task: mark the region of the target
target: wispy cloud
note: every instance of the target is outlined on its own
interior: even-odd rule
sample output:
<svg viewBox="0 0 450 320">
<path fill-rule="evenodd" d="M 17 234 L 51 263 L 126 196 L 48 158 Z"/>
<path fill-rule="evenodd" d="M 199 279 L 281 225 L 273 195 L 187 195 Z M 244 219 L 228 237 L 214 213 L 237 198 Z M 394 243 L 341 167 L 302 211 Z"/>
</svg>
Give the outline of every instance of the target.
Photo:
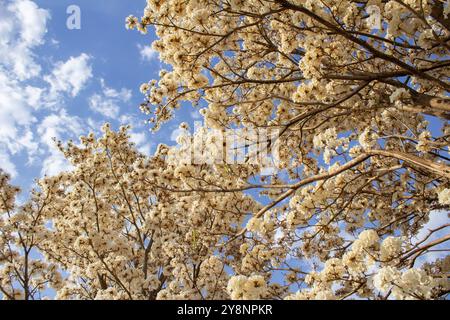
<svg viewBox="0 0 450 320">
<path fill-rule="evenodd" d="M 139 50 L 141 57 L 141 59 L 144 61 L 148 61 L 157 60 L 159 59 L 159 55 L 157 51 L 152 48 L 151 46 L 147 45 L 147 46 L 139 44 L 137 46 Z"/>
<path fill-rule="evenodd" d="M 92 78 L 92 68 L 90 64 L 90 56 L 85 53 L 83 53 L 76 57 L 71 57 L 65 62 L 57 62 L 51 74 L 44 77 L 44 79 L 51 85 L 51 94 L 68 93 L 73 97 L 77 96 L 86 84 L 89 79 Z"/>
<path fill-rule="evenodd" d="M 124 88 L 117 90 L 106 86 L 105 81 L 101 79 L 102 92 L 92 95 L 88 100 L 89 106 L 92 111 L 99 113 L 106 117 L 111 118 L 117 118 L 120 113 L 120 104 L 128 102 L 131 98 L 132 94 L 131 90 Z"/>
<path fill-rule="evenodd" d="M 138 151 L 148 156 L 150 156 L 152 151 L 153 145 L 153 143 L 149 142 L 149 140 L 147 136 L 144 132 L 139 132 L 131 131 L 130 134 L 130 141 L 135 144 Z"/>
<path fill-rule="evenodd" d="M 40 73 L 41 68 L 35 61 L 32 49 L 44 43 L 44 37 L 47 31 L 47 22 L 50 16 L 48 11 L 38 7 L 34 2 L 27 0 L 18 0 L 14 1 L 0 1 L 0 48 L 1 64 L 12 72 L 10 74 L 20 80 L 25 80 L 36 76 Z"/>
<path fill-rule="evenodd" d="M 85 128 L 84 121 L 78 117 L 69 115 L 66 111 L 62 110 L 58 113 L 50 114 L 43 119 L 37 130 L 41 140 L 41 143 L 47 146 L 48 154 L 43 162 L 41 174 L 54 175 L 70 169 L 71 167 L 70 163 L 66 160 L 61 152 L 56 148 L 55 139 L 59 140 L 75 136 L 77 137 L 84 133 Z"/>
</svg>

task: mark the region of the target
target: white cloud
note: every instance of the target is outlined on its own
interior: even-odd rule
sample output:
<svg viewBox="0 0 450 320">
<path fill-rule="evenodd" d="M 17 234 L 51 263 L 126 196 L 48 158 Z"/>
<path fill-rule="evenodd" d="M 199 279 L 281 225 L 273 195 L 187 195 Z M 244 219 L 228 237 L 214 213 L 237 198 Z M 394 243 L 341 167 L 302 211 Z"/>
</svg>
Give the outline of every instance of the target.
<svg viewBox="0 0 450 320">
<path fill-rule="evenodd" d="M 64 172 L 70 171 L 73 167 L 71 164 L 64 156 L 59 150 L 53 149 L 49 149 L 49 154 L 43 159 L 42 164 L 40 175 L 43 176 L 54 176 Z"/>
<path fill-rule="evenodd" d="M 153 150 L 154 144 L 149 134 L 149 128 L 145 122 L 138 116 L 131 114 L 122 114 L 118 119 L 119 125 L 128 125 L 132 124 L 132 128 L 129 132 L 130 137 L 130 141 L 134 143 L 139 152 L 143 153 L 144 155 L 151 156 Z"/>
<path fill-rule="evenodd" d="M 78 136 L 82 134 L 84 130 L 84 126 L 82 120 L 76 116 L 72 116 L 68 115 L 66 111 L 63 110 L 58 113 L 56 113 L 46 116 L 41 122 L 37 129 L 37 131 L 41 138 L 42 142 L 53 148 L 54 144 L 53 139 L 62 139 L 65 135 L 70 134 L 71 136 L 75 135 Z"/>
<path fill-rule="evenodd" d="M 66 160 L 61 152 L 57 148 L 54 139 L 59 140 L 81 136 L 84 131 L 85 126 L 80 118 L 68 115 L 66 111 L 63 110 L 58 113 L 52 114 L 44 118 L 37 130 L 41 138 L 41 142 L 46 145 L 47 145 L 49 153 L 43 163 L 41 173 L 43 175 L 55 175 L 63 171 L 70 170 L 72 167 L 70 163 Z"/>
<path fill-rule="evenodd" d="M 17 81 L 8 77 L 0 68 L 0 148 L 3 149 L 3 160 L 6 153 L 13 155 L 22 151 L 27 151 L 30 157 L 37 152 L 38 146 L 33 140 L 33 134 L 30 127 L 37 120 L 32 113 L 28 102 L 33 99 L 32 89 L 28 90 L 24 90 Z M 0 163 L 0 167 L 5 166 L 6 160 Z"/>
<path fill-rule="evenodd" d="M 42 173 L 55 174 L 70 167 L 68 163 L 53 142 L 52 137 L 65 140 L 81 133 L 85 127 L 81 119 L 69 116 L 63 109 L 64 93 L 75 97 L 81 91 L 92 76 L 92 69 L 90 65 L 90 57 L 84 53 L 76 57 L 72 57 L 66 61 L 57 62 L 47 76 L 42 77 L 41 67 L 36 56 L 33 51 L 44 42 L 47 29 L 47 22 L 50 16 L 48 11 L 38 7 L 35 2 L 28 0 L 0 0 L 0 167 L 14 176 L 27 164 L 36 163 L 36 157 L 45 157 L 42 161 Z M 41 107 L 57 106 L 58 112 L 45 116 L 48 110 Z M 107 91 L 107 96 L 114 96 L 115 92 Z M 33 80 L 32 86 L 28 80 Z"/>
<path fill-rule="evenodd" d="M 27 104 L 31 107 L 36 110 L 40 108 L 41 106 L 42 100 L 42 96 L 45 90 L 41 88 L 30 86 L 26 86 L 24 89 L 25 96 L 27 99 Z"/>
<path fill-rule="evenodd" d="M 50 17 L 49 12 L 43 9 L 38 7 L 37 4 L 32 1 L 26 0 L 20 0 L 14 2 L 12 6 L 11 6 L 16 13 L 21 25 L 21 38 L 25 43 L 33 45 L 40 45 L 43 41 L 43 37 L 47 31 L 46 26 L 46 20 Z"/>
<path fill-rule="evenodd" d="M 190 114 L 192 119 L 197 120 L 203 119 L 202 118 L 202 116 L 198 110 L 194 110 L 196 111 L 192 111 Z"/>
<path fill-rule="evenodd" d="M 0 52 L 1 60 L 0 64 L 12 71 L 11 75 L 21 80 L 28 79 L 38 75 L 41 70 L 40 66 L 34 61 L 34 55 L 31 50 L 44 42 L 44 37 L 47 31 L 46 25 L 50 15 L 48 11 L 38 7 L 33 1 L 25 0 L 8 0 L 0 2 Z"/>
<path fill-rule="evenodd" d="M 59 150 L 50 149 L 50 155 L 45 158 L 42 164 L 41 175 L 44 176 L 54 176 L 66 171 L 70 171 L 73 167 Z"/>
<path fill-rule="evenodd" d="M 139 127 L 139 123 L 140 119 L 134 115 L 130 114 L 123 114 L 118 118 L 120 125 L 127 125 L 133 123 L 135 128 L 137 124 Z"/>
<path fill-rule="evenodd" d="M 38 7 L 36 3 L 30 0 L 0 0 L 0 167 L 14 176 L 26 165 L 38 163 L 41 168 L 41 174 L 54 175 L 71 168 L 70 164 L 56 147 L 53 138 L 64 141 L 86 133 L 94 127 L 98 130 L 100 119 L 83 119 L 69 114 L 64 108 L 65 99 L 79 95 L 93 77 L 92 57 L 85 53 L 71 57 L 64 61 L 58 61 L 49 70 L 43 70 L 39 58 L 35 53 L 35 49 L 45 43 L 50 47 L 58 46 L 58 42 L 53 39 L 45 39 L 47 25 L 50 15 L 48 11 Z M 101 79 L 101 91 L 89 97 L 89 107 L 96 112 L 122 123 L 124 119 L 128 119 L 127 114 L 121 112 L 121 106 L 131 100 L 132 92 L 125 88 L 118 90 L 108 87 Z M 131 136 L 137 147 L 142 153 L 150 154 L 152 145 L 144 134 L 132 132 Z M 158 56 L 151 49 L 142 47 L 143 59 L 152 59 Z M 35 161 L 39 156 L 40 162 Z"/>
<path fill-rule="evenodd" d="M 85 119 L 88 126 L 90 132 L 98 133 L 102 132 L 100 130 L 102 125 L 105 123 L 101 121 L 96 120 L 91 117 L 87 117 L 89 118 Z"/>
<path fill-rule="evenodd" d="M 90 56 L 84 53 L 83 53 L 77 57 L 71 57 L 65 62 L 58 62 L 50 75 L 45 76 L 44 80 L 50 84 L 51 88 L 51 94 L 56 95 L 59 93 L 70 93 L 72 97 L 76 97 L 92 76 L 92 68 L 90 64 Z"/>
<path fill-rule="evenodd" d="M 145 142 L 147 138 L 146 137 L 145 133 L 141 132 L 137 133 L 135 132 L 131 132 L 130 135 L 131 136 L 130 141 L 136 144 L 137 145 L 139 145 Z"/>
<path fill-rule="evenodd" d="M 44 37 L 47 31 L 46 23 L 50 16 L 48 11 L 40 8 L 33 2 L 28 0 L 8 0 L 0 2 L 0 128 L 0 167 L 4 169 L 13 175 L 17 174 L 17 170 L 12 159 L 20 153 L 26 152 L 30 164 L 39 151 L 39 144 L 35 139 L 33 132 L 33 126 L 37 120 L 33 113 L 34 108 L 38 110 L 43 89 L 28 85 L 21 82 L 40 75 L 41 67 L 37 64 L 32 49 L 44 43 Z"/>
<path fill-rule="evenodd" d="M 114 100 L 108 99 L 105 100 L 104 97 L 99 94 L 95 94 L 89 98 L 89 106 L 92 110 L 105 116 L 110 118 L 114 118 L 117 117 L 120 111 L 120 107 L 116 104 Z"/>
<path fill-rule="evenodd" d="M 186 134 L 186 130 L 185 129 L 177 128 L 173 130 L 172 130 L 170 138 L 171 141 L 176 142 L 178 137 L 181 135 Z"/>
<path fill-rule="evenodd" d="M 102 93 L 93 95 L 88 99 L 90 109 L 105 116 L 109 118 L 117 118 L 120 113 L 120 104 L 128 102 L 131 98 L 132 94 L 130 90 L 123 88 L 119 91 L 109 87 L 107 87 L 103 79 L 101 81 Z"/>
<path fill-rule="evenodd" d="M 17 171 L 16 167 L 11 161 L 9 154 L 4 150 L 0 149 L 0 168 L 2 169 L 11 175 L 12 179 L 13 178 L 17 176 Z"/>
<path fill-rule="evenodd" d="M 139 50 L 141 57 L 142 60 L 147 61 L 151 61 L 157 59 L 159 59 L 159 55 L 157 51 L 152 48 L 151 46 L 147 46 L 139 44 L 137 46 Z"/>
<path fill-rule="evenodd" d="M 143 145 L 142 144 L 139 148 L 138 146 L 138 151 L 147 156 L 151 156 L 153 145 L 154 144 L 148 143 Z"/>
<path fill-rule="evenodd" d="M 153 145 L 152 143 L 148 142 L 149 140 L 147 136 L 144 132 L 135 132 L 131 131 L 130 134 L 130 141 L 134 143 L 136 146 L 139 152 L 143 153 L 145 155 L 150 156 Z"/>
</svg>

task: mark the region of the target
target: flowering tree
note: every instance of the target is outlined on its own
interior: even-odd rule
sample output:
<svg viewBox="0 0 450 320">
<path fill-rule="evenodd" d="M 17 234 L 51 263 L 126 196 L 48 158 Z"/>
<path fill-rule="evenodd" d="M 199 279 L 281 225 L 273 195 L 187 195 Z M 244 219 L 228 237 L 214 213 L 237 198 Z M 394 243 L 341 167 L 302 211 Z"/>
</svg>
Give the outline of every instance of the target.
<svg viewBox="0 0 450 320">
<path fill-rule="evenodd" d="M 163 61 L 171 66 L 171 70 L 162 70 L 159 80 L 141 86 L 147 100 L 140 107 L 149 114 L 156 130 L 171 117 L 182 101 L 206 107 L 201 110 L 208 127 L 225 131 L 237 127 L 279 129 L 280 134 L 266 142 L 269 149 L 278 141 L 281 170 L 256 185 L 248 185 L 270 198 L 270 202 L 260 209 L 252 209 L 250 222 L 236 235 L 247 238 L 241 268 L 235 271 L 242 278 L 255 272 L 267 276 L 277 269 L 288 272 L 287 283 L 310 287 L 290 296 L 300 298 L 345 298 L 356 294 L 363 296 L 431 298 L 447 292 L 435 282 L 436 276 L 414 269 L 417 259 L 439 244 L 449 240 L 448 235 L 433 242 L 419 241 L 414 238 L 435 209 L 447 215 L 450 171 L 448 154 L 450 119 L 448 42 L 450 34 L 449 5 L 437 0 L 300 1 L 290 0 L 161 1 L 149 0 L 141 20 L 131 16 L 127 19 L 127 28 L 136 28 L 144 33 L 154 25 L 158 38 L 152 45 Z M 229 282 L 233 298 L 245 296 L 245 282 L 237 281 Z M 305 272 L 304 265 L 307 260 L 323 264 L 322 271 Z M 446 223 L 429 234 L 446 228 Z M 277 267 L 275 260 L 284 262 Z"/>
<path fill-rule="evenodd" d="M 10 185 L 8 175 L 0 169 L 0 293 L 7 299 L 33 299 L 40 298 L 43 291 L 50 285 L 59 289 L 62 280 L 56 265 L 49 263 L 37 255 L 38 247 L 48 240 L 49 232 L 45 225 L 44 213 L 48 206 L 53 200 L 54 195 L 43 188 L 43 192 L 32 191 L 29 202 L 17 208 L 15 201 L 15 196 L 21 190 Z"/>
<path fill-rule="evenodd" d="M 38 189 L 33 192 L 31 204 L 14 210 L 14 195 L 19 190 L 10 186 L 6 174 L 1 177 L 2 205 L 0 261 L 2 279 L 0 289 L 5 298 L 34 298 L 48 286 L 55 288 L 59 299 L 185 299 L 189 298 L 219 299 L 228 297 L 226 287 L 230 276 L 225 267 L 238 268 L 241 260 L 240 246 L 244 238 L 225 246 L 227 239 L 237 233 L 247 213 L 258 205 L 252 198 L 241 193 L 226 193 L 219 198 L 206 196 L 199 192 L 191 193 L 181 189 L 183 184 L 202 187 L 203 182 L 191 177 L 196 172 L 206 181 L 220 179 L 230 186 L 235 185 L 234 177 L 226 172 L 212 174 L 211 167 L 180 168 L 166 160 L 168 151 L 167 146 L 160 146 L 155 157 L 147 158 L 137 152 L 131 143 L 125 126 L 118 132 L 111 131 L 109 125 L 104 125 L 102 137 L 95 139 L 93 134 L 81 138 L 79 146 L 70 141 L 67 146 L 59 145 L 61 150 L 74 167 L 73 171 L 40 180 Z M 40 259 L 29 260 L 33 253 L 41 255 Z M 60 269 L 68 274 L 63 280 L 59 274 Z"/>
<path fill-rule="evenodd" d="M 14 199 L 18 190 L 10 185 L 8 176 L 1 174 L 0 235 L 0 290 L 5 298 L 38 298 L 48 286 L 56 289 L 58 299 L 341 299 L 351 298 L 388 299 L 436 299 L 448 295 L 449 256 L 438 259 L 429 254 L 450 240 L 448 222 L 424 231 L 432 211 L 447 220 L 450 206 L 449 127 L 450 116 L 448 42 L 450 34 L 449 6 L 438 0 L 347 1 L 241 0 L 211 1 L 149 0 L 143 18 L 128 17 L 127 26 L 144 32 L 153 25 L 159 38 L 152 45 L 171 69 L 160 72 L 160 79 L 141 85 L 147 100 L 140 107 L 150 115 L 155 131 L 169 119 L 184 100 L 201 107 L 206 126 L 193 135 L 181 134 L 176 146 L 160 145 L 152 158 L 141 155 L 130 141 L 125 127 L 116 132 L 105 124 L 102 137 L 90 134 L 77 143 L 60 144 L 60 148 L 74 170 L 40 180 L 27 205 L 17 206 Z M 277 131 L 262 142 L 269 151 L 277 151 L 277 170 L 261 173 L 266 164 L 252 161 L 223 162 L 225 142 L 209 129 L 224 133 L 239 128 Z M 193 148 L 213 161 L 187 161 Z M 380 19 L 379 30 L 373 30 L 373 18 Z M 245 145 L 258 143 L 250 139 Z"/>
</svg>

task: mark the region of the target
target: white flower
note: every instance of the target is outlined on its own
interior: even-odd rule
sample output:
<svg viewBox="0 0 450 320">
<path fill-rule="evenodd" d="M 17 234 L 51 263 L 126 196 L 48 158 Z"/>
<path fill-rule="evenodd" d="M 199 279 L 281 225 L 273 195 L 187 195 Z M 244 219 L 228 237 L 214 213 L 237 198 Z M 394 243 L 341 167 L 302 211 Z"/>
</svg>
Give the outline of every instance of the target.
<svg viewBox="0 0 450 320">
<path fill-rule="evenodd" d="M 314 136 L 313 140 L 314 148 L 320 148 L 327 147 L 331 148 L 336 146 L 336 142 L 337 136 L 336 128 L 332 127 L 334 128 L 329 128 L 327 129 L 323 132 L 319 134 Z"/>
<path fill-rule="evenodd" d="M 401 277 L 401 282 L 400 280 L 399 286 L 406 294 L 406 298 L 415 298 L 415 296 L 408 293 L 413 292 L 424 298 L 429 299 L 431 295 L 431 291 L 434 285 L 433 277 L 428 276 L 424 270 L 414 269 L 410 269 L 405 271 Z"/>
<path fill-rule="evenodd" d="M 432 29 L 428 29 L 426 30 L 420 34 L 418 42 L 419 46 L 424 47 L 422 48 L 428 49 L 432 47 L 433 43 L 432 41 L 434 38 Z"/>
<path fill-rule="evenodd" d="M 260 232 L 261 230 L 262 224 L 262 220 L 257 218 L 258 217 L 253 217 L 248 221 L 247 225 L 247 229 L 252 232 Z"/>
<path fill-rule="evenodd" d="M 375 288 L 382 292 L 387 292 L 398 278 L 400 277 L 400 272 L 395 268 L 389 266 L 380 269 L 377 274 L 373 277 L 373 281 Z"/>
<path fill-rule="evenodd" d="M 378 135 L 369 128 L 367 128 L 361 133 L 358 140 L 360 145 L 365 149 L 370 149 L 376 146 L 378 137 Z"/>
<path fill-rule="evenodd" d="M 440 204 L 445 205 L 450 205 L 450 189 L 443 189 L 442 191 L 438 193 L 438 200 Z"/>
<path fill-rule="evenodd" d="M 140 87 L 140 91 L 142 94 L 146 94 L 150 89 L 150 85 L 147 83 L 143 83 Z"/>
<path fill-rule="evenodd" d="M 381 260 L 386 261 L 395 257 L 401 252 L 402 246 L 402 238 L 400 237 L 388 237 L 382 242 L 381 249 Z"/>
<path fill-rule="evenodd" d="M 242 299 L 248 300 L 253 299 L 260 299 L 267 288 L 266 282 L 263 276 L 257 275 L 253 275 L 248 277 L 241 275 L 231 277 L 229 281 L 227 286 L 227 290 L 233 300 Z"/>
<path fill-rule="evenodd" d="M 399 88 L 391 94 L 390 98 L 390 102 L 393 103 L 400 100 L 404 98 L 408 98 L 409 96 L 408 92 L 403 88 Z"/>
<path fill-rule="evenodd" d="M 325 264 L 325 267 L 323 271 L 324 274 L 327 279 L 336 279 L 341 278 L 345 271 L 345 269 L 343 265 L 341 260 L 337 258 L 332 258 L 328 260 L 327 260 Z"/>
<path fill-rule="evenodd" d="M 373 246 L 379 241 L 379 237 L 376 231 L 372 229 L 367 229 L 369 230 L 365 230 L 360 233 L 358 239 L 365 248 L 368 248 Z"/>
<path fill-rule="evenodd" d="M 134 16 L 131 15 L 126 18 L 126 28 L 129 29 L 135 29 L 139 22 L 137 18 Z"/>
</svg>

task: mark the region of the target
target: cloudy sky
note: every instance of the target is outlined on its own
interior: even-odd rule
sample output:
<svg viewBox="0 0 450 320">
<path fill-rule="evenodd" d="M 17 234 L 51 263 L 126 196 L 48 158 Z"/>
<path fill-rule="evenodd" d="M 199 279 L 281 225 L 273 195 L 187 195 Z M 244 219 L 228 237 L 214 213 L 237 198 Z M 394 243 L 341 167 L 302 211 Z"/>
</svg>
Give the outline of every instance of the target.
<svg viewBox="0 0 450 320">
<path fill-rule="evenodd" d="M 13 175 L 13 182 L 27 190 L 35 179 L 45 174 L 53 175 L 67 168 L 67 164 L 55 146 L 52 138 L 77 141 L 79 136 L 91 132 L 98 132 L 103 122 L 110 122 L 115 129 L 124 123 L 133 125 L 132 139 L 143 153 L 152 153 L 159 142 L 170 143 L 173 129 L 180 120 L 193 122 L 193 109 L 181 111 L 174 120 L 156 134 L 150 133 L 145 122 L 145 115 L 140 112 L 138 107 L 143 98 L 139 91 L 140 84 L 158 77 L 159 70 L 164 67 L 149 46 L 155 37 L 151 34 L 144 36 L 135 31 L 126 30 L 124 20 L 130 14 L 141 16 L 146 0 L 125 1 L 121 0 L 0 0 L 0 167 Z M 81 29 L 69 29 L 66 24 L 69 17 L 67 10 L 71 5 L 79 6 L 81 13 Z"/>
</svg>

